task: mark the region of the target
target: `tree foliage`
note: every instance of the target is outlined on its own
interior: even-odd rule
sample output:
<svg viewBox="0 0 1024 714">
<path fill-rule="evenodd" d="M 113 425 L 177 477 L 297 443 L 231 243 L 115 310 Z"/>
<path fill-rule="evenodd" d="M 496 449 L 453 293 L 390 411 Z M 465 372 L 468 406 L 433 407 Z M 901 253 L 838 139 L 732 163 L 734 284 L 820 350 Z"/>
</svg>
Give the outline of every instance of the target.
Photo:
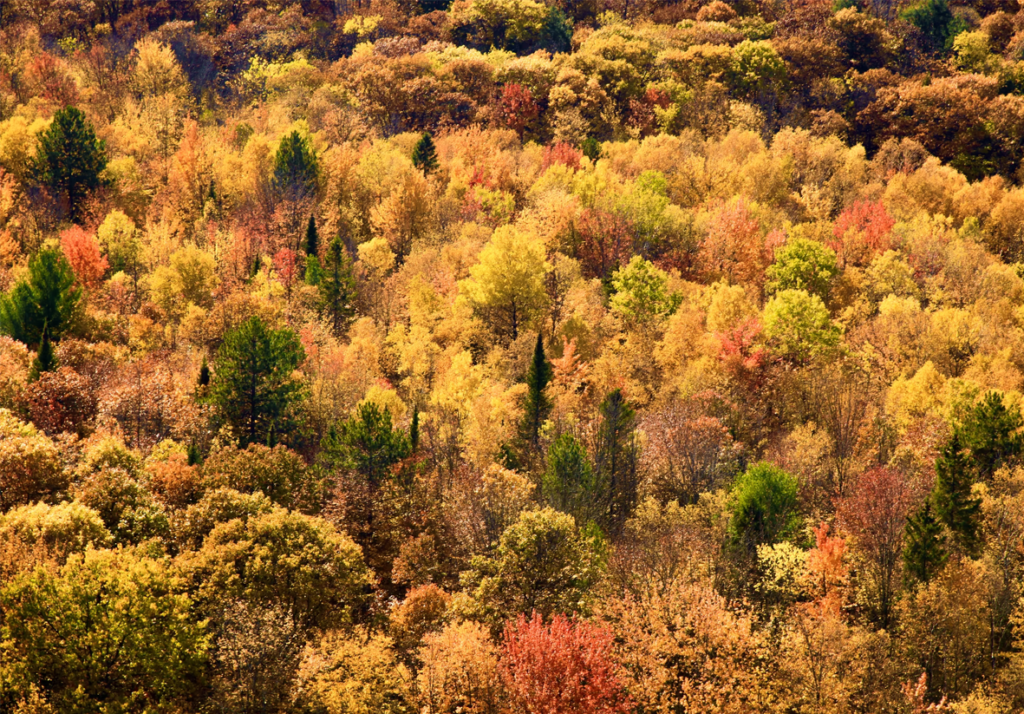
<svg viewBox="0 0 1024 714">
<path fill-rule="evenodd" d="M 362 606 L 372 575 L 365 566 L 360 548 L 349 537 L 321 519 L 279 509 L 254 515 L 245 520 L 236 518 L 217 525 L 204 540 L 202 548 L 189 558 L 186 565 L 190 575 L 199 585 L 199 600 L 205 611 L 215 615 L 225 604 L 225 596 L 241 599 L 248 603 L 278 606 L 290 613 L 302 626 L 320 628 L 347 623 Z"/>
<path fill-rule="evenodd" d="M 752 553 L 759 545 L 770 545 L 795 535 L 798 521 L 797 483 L 795 478 L 781 469 L 766 462 L 761 462 L 752 465 L 738 477 L 732 489 L 730 509 L 731 517 L 729 528 L 734 540 Z"/>
<path fill-rule="evenodd" d="M 432 136 L 429 132 L 425 132 L 421 137 L 414 148 L 412 156 L 413 164 L 417 167 L 422 169 L 426 174 L 436 170 L 438 166 L 436 151 Z"/>
<path fill-rule="evenodd" d="M 35 178 L 39 183 L 65 202 L 69 217 L 76 219 L 84 208 L 84 202 L 90 194 L 103 184 L 102 173 L 107 164 L 105 143 L 98 139 L 93 128 L 82 111 L 74 107 L 65 107 L 55 112 L 51 124 L 39 137 L 32 169 Z"/>
<path fill-rule="evenodd" d="M 81 289 L 75 286 L 75 275 L 62 253 L 54 249 L 42 249 L 29 262 L 29 273 L 26 279 L 19 281 L 0 301 L 0 331 L 31 346 L 36 346 L 41 343 L 44 331 L 53 339 L 58 339 L 72 327 L 79 308 L 82 295 Z"/>
<path fill-rule="evenodd" d="M 97 707 L 126 711 L 147 708 L 164 709 L 185 703 L 200 683 L 209 640 L 204 624 L 193 618 L 190 601 L 168 562 L 128 550 L 91 550 L 71 556 L 57 572 L 42 567 L 7 584 L 0 594 L 0 602 L 5 610 L 4 639 L 13 658 L 5 661 L 5 680 L 11 684 L 7 696 L 29 693 L 32 686 L 44 685 L 51 704 L 61 712 L 95 712 Z"/>
<path fill-rule="evenodd" d="M 558 613 L 573 613 L 585 609 L 587 598 L 600 570 L 600 557 L 594 540 L 580 532 L 571 516 L 548 509 L 523 512 L 502 534 L 492 556 L 474 558 L 471 570 L 464 576 L 467 581 L 475 584 L 474 596 L 485 614 L 496 624 L 508 618 L 535 611 L 546 617 Z"/>
<path fill-rule="evenodd" d="M 227 334 L 217 353 L 211 387 L 211 399 L 226 422 L 235 428 L 243 444 L 273 442 L 288 434 L 292 424 L 292 409 L 304 389 L 293 373 L 304 358 L 303 348 L 292 331 L 287 329 L 274 330 L 257 317 L 252 317 Z"/>
<path fill-rule="evenodd" d="M 529 620 L 524 614 L 506 627 L 503 637 L 502 656 L 502 670 L 517 705 L 530 714 L 558 714 L 578 711 L 581 706 L 589 711 L 611 714 L 628 712 L 631 704 L 612 658 L 613 634 L 599 626 L 582 621 L 575 621 L 558 614 L 547 625 L 539 613 L 534 613 Z"/>
<path fill-rule="evenodd" d="M 521 332 L 535 325 L 547 301 L 543 280 L 547 267 L 543 245 L 535 235 L 508 226 L 497 229 L 480 254 L 479 262 L 470 269 L 470 277 L 460 285 L 474 309 L 490 323 L 497 334 L 509 340 L 515 341 Z"/>
<path fill-rule="evenodd" d="M 320 168 L 316 154 L 308 139 L 294 130 L 282 139 L 275 155 L 273 163 L 273 186 L 283 195 L 290 198 L 305 198 L 316 193 L 318 186 Z"/>
<path fill-rule="evenodd" d="M 542 334 L 538 333 L 537 339 L 529 369 L 526 376 L 527 391 L 524 400 L 524 413 L 519 432 L 519 437 L 524 444 L 528 452 L 537 451 L 539 444 L 541 427 L 553 407 L 544 391 L 553 377 L 552 367 L 545 354 Z"/>
</svg>

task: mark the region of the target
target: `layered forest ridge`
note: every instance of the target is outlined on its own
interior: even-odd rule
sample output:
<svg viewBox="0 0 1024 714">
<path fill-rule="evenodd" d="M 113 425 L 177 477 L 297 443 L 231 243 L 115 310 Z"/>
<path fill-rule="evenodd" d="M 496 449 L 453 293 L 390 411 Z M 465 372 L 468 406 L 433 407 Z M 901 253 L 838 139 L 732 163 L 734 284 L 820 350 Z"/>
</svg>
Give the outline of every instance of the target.
<svg viewBox="0 0 1024 714">
<path fill-rule="evenodd" d="M 0 713 L 44 714 L 1020 714 L 1024 701 L 1024 11 L 1009 0 L 576 0 L 0 0 Z"/>
</svg>

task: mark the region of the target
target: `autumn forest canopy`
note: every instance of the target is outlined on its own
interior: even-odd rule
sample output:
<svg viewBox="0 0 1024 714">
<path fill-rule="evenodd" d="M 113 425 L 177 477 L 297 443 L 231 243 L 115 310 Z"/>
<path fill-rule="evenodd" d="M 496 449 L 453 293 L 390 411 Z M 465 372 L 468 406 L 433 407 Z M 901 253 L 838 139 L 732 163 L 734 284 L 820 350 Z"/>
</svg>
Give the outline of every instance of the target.
<svg viewBox="0 0 1024 714">
<path fill-rule="evenodd" d="M 1024 706 L 1024 9 L 1000 0 L 0 0 L 0 712 L 40 714 L 1013 714 Z"/>
</svg>

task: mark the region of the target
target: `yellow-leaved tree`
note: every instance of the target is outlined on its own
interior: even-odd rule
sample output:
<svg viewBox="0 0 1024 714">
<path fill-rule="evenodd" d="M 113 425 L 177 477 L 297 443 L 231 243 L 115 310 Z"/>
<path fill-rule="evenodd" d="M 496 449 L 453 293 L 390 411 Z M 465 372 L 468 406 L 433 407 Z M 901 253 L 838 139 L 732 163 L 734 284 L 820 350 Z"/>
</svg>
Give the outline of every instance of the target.
<svg viewBox="0 0 1024 714">
<path fill-rule="evenodd" d="M 464 295 L 475 311 L 501 340 L 516 341 L 521 331 L 534 327 L 548 302 L 543 280 L 548 268 L 543 241 L 534 234 L 511 226 L 503 226 L 498 228 L 480 254 L 478 263 L 470 268 L 470 277 L 460 283 L 460 293 Z"/>
</svg>

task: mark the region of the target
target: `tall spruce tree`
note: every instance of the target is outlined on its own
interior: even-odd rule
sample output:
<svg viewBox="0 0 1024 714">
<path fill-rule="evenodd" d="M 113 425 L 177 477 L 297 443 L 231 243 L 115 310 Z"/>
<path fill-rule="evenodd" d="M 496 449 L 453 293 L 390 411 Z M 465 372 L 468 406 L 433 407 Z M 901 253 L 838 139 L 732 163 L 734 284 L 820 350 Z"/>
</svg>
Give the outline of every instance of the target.
<svg viewBox="0 0 1024 714">
<path fill-rule="evenodd" d="M 356 290 L 352 261 L 345 250 L 340 237 L 336 237 L 329 245 L 324 267 L 320 272 L 318 283 L 320 291 L 322 310 L 329 320 L 335 333 L 340 333 L 354 313 L 354 302 Z"/>
<path fill-rule="evenodd" d="M 524 400 L 524 414 L 519 431 L 519 437 L 525 449 L 531 453 L 538 451 L 540 429 L 552 408 L 551 402 L 545 394 L 545 390 L 553 375 L 553 370 L 545 354 L 542 335 L 538 334 L 531 364 L 526 377 L 527 391 Z"/>
<path fill-rule="evenodd" d="M 936 480 L 933 497 L 936 512 L 940 521 L 947 527 L 955 543 L 969 556 L 976 556 L 981 544 L 981 501 L 972 495 L 973 474 L 967 455 L 961 444 L 959 433 L 955 432 L 945 446 L 936 462 Z"/>
<path fill-rule="evenodd" d="M 425 132 L 414 147 L 412 158 L 413 164 L 428 174 L 438 168 L 438 164 L 435 145 L 429 132 Z"/>
<path fill-rule="evenodd" d="M 319 256 L 319 245 L 320 241 L 316 223 L 315 216 L 311 214 L 307 226 L 304 239 L 304 250 L 308 256 Z"/>
<path fill-rule="evenodd" d="M 29 276 L 16 284 L 9 294 L 0 297 L 0 334 L 5 334 L 34 348 L 41 344 L 44 330 L 48 333 L 49 339 L 58 340 L 71 325 L 79 308 L 82 292 L 75 284 L 74 272 L 62 252 L 54 248 L 44 248 L 29 260 Z"/>
<path fill-rule="evenodd" d="M 273 180 L 274 187 L 285 199 L 298 200 L 314 195 L 317 191 L 319 174 L 319 164 L 315 152 L 306 138 L 302 137 L 296 130 L 282 139 L 274 159 Z"/>
<path fill-rule="evenodd" d="M 83 112 L 73 107 L 65 107 L 56 112 L 49 127 L 39 134 L 35 157 L 31 166 L 31 172 L 37 182 L 66 203 L 68 217 L 74 220 L 80 216 L 86 197 L 102 185 L 101 175 L 107 164 L 104 142 L 98 139 Z"/>
<path fill-rule="evenodd" d="M 915 515 L 908 518 L 905 529 L 905 542 L 903 556 L 906 574 L 911 579 L 921 582 L 927 582 L 940 571 L 948 558 L 944 532 L 941 524 L 936 517 L 930 498 Z"/>
</svg>

